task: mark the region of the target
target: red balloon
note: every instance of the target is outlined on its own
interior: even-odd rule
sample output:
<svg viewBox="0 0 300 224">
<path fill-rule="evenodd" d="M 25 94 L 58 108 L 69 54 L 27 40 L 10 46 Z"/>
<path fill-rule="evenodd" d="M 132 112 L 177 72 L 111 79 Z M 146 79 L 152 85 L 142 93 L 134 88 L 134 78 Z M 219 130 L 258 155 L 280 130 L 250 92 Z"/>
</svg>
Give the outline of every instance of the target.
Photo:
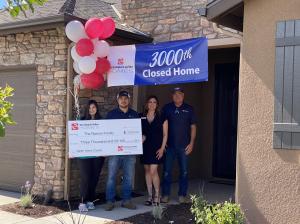
<svg viewBox="0 0 300 224">
<path fill-rule="evenodd" d="M 97 90 L 101 87 L 103 86 L 104 82 L 104 77 L 101 75 L 95 72 L 94 72 L 90 74 L 83 74 L 80 76 L 81 80 L 81 82 L 85 88 Z"/>
<path fill-rule="evenodd" d="M 110 17 L 104 17 L 106 18 L 102 18 L 101 20 L 103 24 L 103 33 L 100 37 L 100 39 L 105 39 L 110 37 L 111 36 L 112 36 L 115 31 L 115 24 L 114 20 Z"/>
<path fill-rule="evenodd" d="M 92 39 L 100 37 L 102 34 L 103 36 L 104 29 L 104 25 L 101 19 L 97 18 L 91 18 L 86 22 L 85 26 L 85 30 L 87 35 Z"/>
<path fill-rule="evenodd" d="M 109 61 L 105 58 L 99 58 L 96 62 L 96 67 L 95 72 L 99 73 L 97 74 L 102 74 L 106 73 L 111 69 L 111 65 Z"/>
<path fill-rule="evenodd" d="M 91 40 L 86 38 L 82 39 L 80 39 L 76 44 L 76 50 L 77 54 L 83 57 L 84 56 L 89 56 L 93 53 L 94 49 L 94 46 Z"/>
</svg>

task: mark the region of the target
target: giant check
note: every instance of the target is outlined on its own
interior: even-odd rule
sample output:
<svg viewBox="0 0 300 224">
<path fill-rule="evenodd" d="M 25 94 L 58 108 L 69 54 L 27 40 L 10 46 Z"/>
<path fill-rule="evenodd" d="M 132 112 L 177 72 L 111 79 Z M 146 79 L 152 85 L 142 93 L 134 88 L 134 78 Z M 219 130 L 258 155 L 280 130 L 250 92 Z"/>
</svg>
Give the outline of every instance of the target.
<svg viewBox="0 0 300 224">
<path fill-rule="evenodd" d="M 115 119 L 113 120 L 92 120 L 72 121 L 68 121 L 69 152 L 69 158 L 82 157 L 100 156 L 123 155 L 135 155 L 143 153 L 142 144 L 142 140 L 141 119 Z"/>
</svg>

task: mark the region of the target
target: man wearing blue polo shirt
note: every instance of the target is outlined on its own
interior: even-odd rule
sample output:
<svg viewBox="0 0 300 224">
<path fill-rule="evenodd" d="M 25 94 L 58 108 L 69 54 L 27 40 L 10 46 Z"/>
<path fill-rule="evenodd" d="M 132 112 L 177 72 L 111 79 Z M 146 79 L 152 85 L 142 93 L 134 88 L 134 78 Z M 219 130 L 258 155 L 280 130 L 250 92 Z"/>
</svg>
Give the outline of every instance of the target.
<svg viewBox="0 0 300 224">
<path fill-rule="evenodd" d="M 196 119 L 193 108 L 189 105 L 184 102 L 184 91 L 178 87 L 174 88 L 172 96 L 173 98 L 173 102 L 165 105 L 162 110 L 162 115 L 163 119 L 168 120 L 169 127 L 168 130 L 168 140 L 166 153 L 165 157 L 162 188 L 162 203 L 168 203 L 171 190 L 171 181 L 172 174 L 173 162 L 176 158 L 178 161 L 180 170 L 179 183 L 179 189 L 178 194 L 180 203 L 187 203 L 188 201 L 187 197 L 188 183 L 188 155 L 193 151 L 196 134 Z"/>
<path fill-rule="evenodd" d="M 136 156 L 132 155 L 121 155 L 119 156 L 110 156 L 108 162 L 108 176 L 106 188 L 106 198 L 107 202 L 105 210 L 110 211 L 114 209 L 115 196 L 116 186 L 116 179 L 119 168 L 123 169 L 122 192 L 122 207 L 130 209 L 136 209 L 136 207 L 131 200 L 132 186 L 135 166 Z M 139 118 L 138 113 L 129 107 L 130 99 L 130 94 L 126 91 L 120 91 L 117 97 L 118 107 L 107 114 L 107 119 L 128 119 Z"/>
</svg>

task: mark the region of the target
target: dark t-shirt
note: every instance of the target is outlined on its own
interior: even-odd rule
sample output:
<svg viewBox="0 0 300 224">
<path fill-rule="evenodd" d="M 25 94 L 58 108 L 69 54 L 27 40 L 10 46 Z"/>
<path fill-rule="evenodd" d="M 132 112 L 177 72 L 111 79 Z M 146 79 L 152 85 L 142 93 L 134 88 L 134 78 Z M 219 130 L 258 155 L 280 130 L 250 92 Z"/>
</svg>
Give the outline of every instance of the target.
<svg viewBox="0 0 300 224">
<path fill-rule="evenodd" d="M 125 114 L 119 107 L 115 109 L 114 109 L 109 112 L 108 113 L 106 117 L 106 119 L 130 119 L 139 118 L 139 114 L 135 111 L 133 109 L 129 108 L 127 112 Z"/>
<path fill-rule="evenodd" d="M 167 142 L 168 147 L 177 148 L 175 149 L 184 148 L 190 143 L 191 133 L 191 125 L 196 123 L 196 119 L 193 107 L 185 103 L 183 103 L 180 107 L 176 107 L 174 103 L 169 103 L 164 106 L 162 110 L 162 119 L 164 120 L 168 120 L 168 144 Z"/>
</svg>

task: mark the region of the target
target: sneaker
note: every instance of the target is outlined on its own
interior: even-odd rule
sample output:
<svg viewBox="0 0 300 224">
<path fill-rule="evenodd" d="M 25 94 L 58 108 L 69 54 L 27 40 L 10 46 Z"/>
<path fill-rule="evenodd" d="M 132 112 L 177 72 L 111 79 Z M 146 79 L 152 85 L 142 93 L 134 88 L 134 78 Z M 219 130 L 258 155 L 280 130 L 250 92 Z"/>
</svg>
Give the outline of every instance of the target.
<svg viewBox="0 0 300 224">
<path fill-rule="evenodd" d="M 105 210 L 108 211 L 112 211 L 114 208 L 115 207 L 113 202 L 107 202 L 105 206 Z"/>
<path fill-rule="evenodd" d="M 169 197 L 167 196 L 163 196 L 160 201 L 162 203 L 168 203 L 169 201 Z"/>
<path fill-rule="evenodd" d="M 127 202 L 122 203 L 122 207 L 132 210 L 135 210 L 136 209 L 136 205 L 131 202 L 133 201 L 125 201 Z"/>
<path fill-rule="evenodd" d="M 86 204 L 82 203 L 80 203 L 78 208 L 80 212 L 88 212 L 88 209 Z"/>
<path fill-rule="evenodd" d="M 179 196 L 179 199 L 178 200 L 180 204 L 188 204 L 190 202 L 188 198 L 184 196 Z"/>
<path fill-rule="evenodd" d="M 88 210 L 94 210 L 95 208 L 95 206 L 93 202 L 87 202 L 87 204 L 86 205 Z"/>
</svg>

